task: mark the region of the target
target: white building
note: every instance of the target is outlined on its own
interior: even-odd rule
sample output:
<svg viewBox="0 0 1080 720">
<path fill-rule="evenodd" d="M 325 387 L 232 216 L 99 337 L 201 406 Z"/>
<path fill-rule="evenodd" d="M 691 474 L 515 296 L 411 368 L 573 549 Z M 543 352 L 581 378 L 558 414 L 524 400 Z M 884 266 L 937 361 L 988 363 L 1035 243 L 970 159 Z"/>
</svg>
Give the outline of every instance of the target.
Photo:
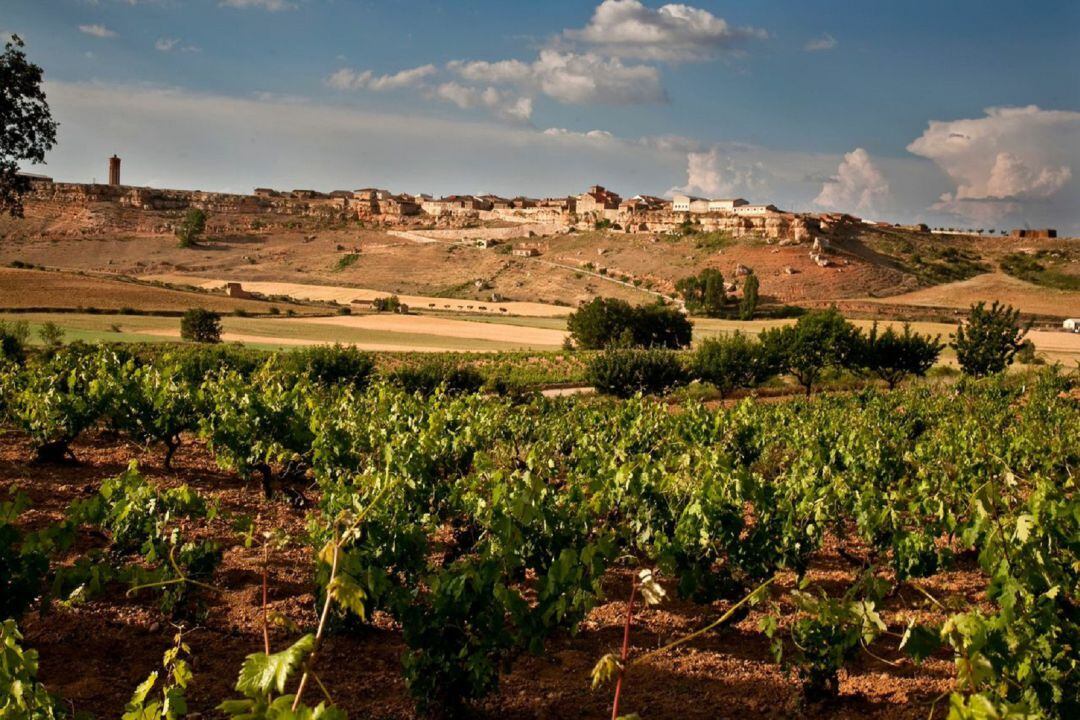
<svg viewBox="0 0 1080 720">
<path fill-rule="evenodd" d="M 1063 329 L 1075 333 L 1080 333 L 1080 318 L 1070 318 L 1063 321 Z"/>
<path fill-rule="evenodd" d="M 681 194 L 673 196 L 673 203 L 672 210 L 675 212 L 703 212 L 700 210 L 695 210 L 694 207 L 701 207 L 703 203 L 706 212 L 708 208 L 708 201 L 702 198 Z"/>
<path fill-rule="evenodd" d="M 750 205 L 733 206 L 733 211 L 736 215 L 743 216 L 761 216 L 777 211 L 776 207 L 770 204 L 766 205 Z"/>
<path fill-rule="evenodd" d="M 745 199 L 739 198 L 731 199 L 713 199 L 708 202 L 708 210 L 711 212 L 734 212 L 735 207 L 745 206 L 749 203 Z"/>
</svg>

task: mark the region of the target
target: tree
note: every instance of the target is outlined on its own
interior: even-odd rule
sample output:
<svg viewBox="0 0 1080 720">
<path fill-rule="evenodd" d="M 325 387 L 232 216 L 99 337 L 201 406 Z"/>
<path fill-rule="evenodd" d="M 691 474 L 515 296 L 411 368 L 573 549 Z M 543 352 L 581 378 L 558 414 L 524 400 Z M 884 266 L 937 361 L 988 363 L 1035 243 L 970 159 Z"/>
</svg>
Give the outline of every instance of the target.
<svg viewBox="0 0 1080 720">
<path fill-rule="evenodd" d="M 1019 310 L 995 301 L 988 310 L 983 301 L 971 306 L 968 317 L 958 328 L 950 345 L 956 350 L 958 360 L 964 372 L 969 375 L 982 376 L 1001 372 L 1012 363 L 1032 323 L 1021 326 Z"/>
<path fill-rule="evenodd" d="M 612 347 L 659 347 L 675 349 L 689 345 L 692 334 L 692 326 L 687 318 L 675 308 L 658 303 L 653 305 L 635 307 L 622 300 L 597 297 L 568 316 L 567 326 L 576 347 L 586 349 L 602 349 Z"/>
<path fill-rule="evenodd" d="M 200 308 L 193 308 L 186 311 L 181 319 L 181 338 L 195 342 L 216 343 L 221 342 L 221 316 L 215 312 Z"/>
<path fill-rule="evenodd" d="M 691 276 L 680 279 L 676 284 L 676 289 L 683 298 L 688 311 L 692 313 L 713 317 L 721 314 L 726 300 L 723 276 L 719 270 L 712 268 L 705 268 L 696 276 Z"/>
<path fill-rule="evenodd" d="M 56 141 L 57 124 L 53 119 L 41 86 L 43 73 L 40 67 L 28 61 L 23 51 L 24 43 L 17 35 L 12 35 L 0 57 L 0 212 L 6 211 L 16 218 L 23 215 L 22 197 L 30 188 L 30 179 L 20 174 L 19 161 L 42 164 L 46 152 L 52 149 Z"/>
<path fill-rule="evenodd" d="M 766 356 L 775 357 L 778 367 L 792 374 L 803 387 L 809 398 L 813 386 L 826 368 L 842 368 L 850 365 L 857 350 L 858 332 L 834 307 L 824 311 L 813 311 L 799 318 L 795 325 L 764 331 L 760 337 Z"/>
<path fill-rule="evenodd" d="M 64 330 L 54 322 L 50 321 L 43 324 L 39 330 L 39 337 L 45 346 L 52 348 L 60 347 L 63 344 Z"/>
<path fill-rule="evenodd" d="M 891 327 L 879 334 L 876 322 L 868 335 L 859 339 L 857 363 L 867 371 L 881 377 L 891 390 L 908 375 L 923 376 L 935 363 L 944 345 L 939 342 L 940 336 L 931 337 L 912 332 L 909 325 L 905 324 L 902 333 L 898 333 Z"/>
<path fill-rule="evenodd" d="M 752 319 L 757 307 L 759 300 L 759 281 L 755 273 L 751 273 L 746 279 L 744 283 L 742 298 L 740 302 L 739 311 L 740 319 L 745 321 Z"/>
<path fill-rule="evenodd" d="M 183 220 L 176 230 L 176 234 L 180 241 L 180 247 L 187 248 L 194 246 L 205 230 L 206 220 L 206 215 L 201 209 L 191 208 L 187 212 Z"/>
<path fill-rule="evenodd" d="M 756 386 L 776 372 L 775 364 L 768 358 L 761 343 L 756 342 L 736 331 L 733 335 L 707 339 L 701 342 L 694 354 L 691 362 L 692 372 L 695 377 L 712 384 L 719 390 L 722 396 L 726 395 L 736 388 Z"/>
</svg>

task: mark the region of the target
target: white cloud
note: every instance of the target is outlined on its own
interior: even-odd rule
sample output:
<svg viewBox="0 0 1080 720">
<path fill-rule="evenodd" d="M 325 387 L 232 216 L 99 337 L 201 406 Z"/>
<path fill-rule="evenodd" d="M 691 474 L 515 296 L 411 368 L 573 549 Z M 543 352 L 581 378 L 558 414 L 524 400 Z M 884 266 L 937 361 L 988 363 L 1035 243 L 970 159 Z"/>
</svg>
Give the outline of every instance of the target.
<svg viewBox="0 0 1080 720">
<path fill-rule="evenodd" d="M 335 72 L 326 79 L 326 83 L 330 86 L 340 90 L 353 90 L 364 89 L 376 91 L 392 90 L 421 85 L 430 77 L 438 72 L 434 65 L 427 64 L 395 73 L 377 76 L 371 70 L 359 71 L 348 68 L 342 68 Z"/>
<path fill-rule="evenodd" d="M 740 194 L 754 196 L 767 189 L 769 185 L 765 166 L 755 153 L 742 152 L 743 148 L 735 148 L 736 152 L 729 146 L 715 145 L 707 151 L 687 153 L 687 185 L 675 189 L 712 197 L 730 196 Z"/>
<path fill-rule="evenodd" d="M 451 81 L 440 84 L 434 89 L 434 96 L 452 103 L 463 109 L 483 107 L 493 112 L 496 116 L 509 121 L 526 122 L 530 119 L 532 112 L 532 98 L 515 96 L 492 87 L 480 89 Z"/>
<path fill-rule="evenodd" d="M 639 64 L 627 65 L 617 58 L 606 58 L 593 53 L 578 54 L 548 48 L 541 50 L 538 58 L 530 64 L 515 59 L 496 62 L 476 61 L 453 61 L 446 67 L 465 79 L 476 82 L 514 85 L 524 92 L 532 91 L 541 93 L 563 104 L 639 104 L 665 102 L 667 97 L 661 83 L 659 69 Z"/>
<path fill-rule="evenodd" d="M 667 61 L 705 60 L 716 56 L 719 52 L 733 48 L 748 39 L 764 39 L 769 36 L 764 30 L 747 27 L 735 27 L 706 10 L 683 4 L 666 4 L 657 9 L 649 8 L 638 0 L 604 0 L 595 10 L 590 22 L 582 29 L 564 31 L 564 37 L 590 44 L 605 55 Z"/>
<path fill-rule="evenodd" d="M 811 52 L 815 52 L 831 50 L 838 46 L 838 42 L 834 37 L 827 33 L 821 36 L 810 40 L 804 45 L 804 50 Z"/>
<path fill-rule="evenodd" d="M 881 211 L 890 194 L 889 184 L 866 151 L 860 147 L 845 154 L 835 176 L 826 181 L 814 203 L 829 209 L 844 211 L 877 212 Z"/>
<path fill-rule="evenodd" d="M 155 49 L 162 52 L 168 52 L 172 50 L 180 43 L 180 39 L 176 38 L 166 38 L 162 37 L 157 39 L 155 43 Z"/>
<path fill-rule="evenodd" d="M 614 135 L 607 131 L 596 129 L 584 132 L 573 131 L 565 128 L 558 128 L 552 127 L 544 130 L 543 134 L 548 136 L 593 141 L 608 141 L 616 139 Z"/>
<path fill-rule="evenodd" d="M 115 37 L 117 33 L 103 25 L 99 24 L 87 24 L 78 26 L 79 32 L 99 38 L 110 38 Z"/>
<path fill-rule="evenodd" d="M 276 12 L 296 9 L 297 5 L 287 0 L 220 0 L 220 6 L 240 9 L 255 8 L 262 9 L 271 12 Z"/>
<path fill-rule="evenodd" d="M 910 152 L 933 161 L 954 183 L 955 189 L 942 195 L 934 210 L 956 214 L 975 220 L 986 221 L 1010 216 L 1027 217 L 1029 212 L 1039 212 L 1042 216 L 1057 217 L 1074 212 L 1080 204 L 1080 191 L 1074 178 L 1073 167 L 1080 165 L 1080 112 L 1045 110 L 1033 106 L 988 108 L 984 117 L 949 121 L 931 121 L 924 133 L 906 147 Z"/>
<path fill-rule="evenodd" d="M 48 156 L 48 173 L 61 181 L 87 181 L 105 171 L 101 147 L 116 148 L 125 159 L 125 174 L 134 185 L 154 181 L 158 186 L 207 190 L 310 187 L 327 190 L 369 186 L 446 195 L 483 187 L 500 194 L 565 195 L 593 183 L 605 184 L 625 193 L 652 192 L 671 186 L 683 171 L 685 154 L 644 147 L 633 141 L 583 142 L 579 139 L 546 134 L 528 126 L 412 114 L 365 111 L 312 101 L 298 102 L 275 99 L 241 98 L 148 87 L 46 82 L 52 112 L 65 129 L 63 141 Z"/>
</svg>

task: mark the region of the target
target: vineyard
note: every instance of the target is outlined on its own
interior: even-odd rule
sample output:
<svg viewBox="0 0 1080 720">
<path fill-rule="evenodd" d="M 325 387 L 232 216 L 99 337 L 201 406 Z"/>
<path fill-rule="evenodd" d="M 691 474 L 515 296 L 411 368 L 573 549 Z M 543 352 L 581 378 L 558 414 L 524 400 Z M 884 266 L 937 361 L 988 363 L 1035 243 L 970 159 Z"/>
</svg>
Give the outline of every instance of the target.
<svg viewBox="0 0 1080 720">
<path fill-rule="evenodd" d="M 1080 500 L 1080 379 L 1057 369 L 765 403 L 747 400 L 731 407 L 673 406 L 648 398 L 544 397 L 462 382 L 431 389 L 422 374 L 378 377 L 368 356 L 329 349 L 263 358 L 177 349 L 143 356 L 109 347 L 76 345 L 0 365 L 0 620 L 0 717 L 177 718 L 191 713 L 236 718 L 451 717 L 741 717 L 750 715 L 832 717 L 1067 718 L 1080 714 Z"/>
</svg>

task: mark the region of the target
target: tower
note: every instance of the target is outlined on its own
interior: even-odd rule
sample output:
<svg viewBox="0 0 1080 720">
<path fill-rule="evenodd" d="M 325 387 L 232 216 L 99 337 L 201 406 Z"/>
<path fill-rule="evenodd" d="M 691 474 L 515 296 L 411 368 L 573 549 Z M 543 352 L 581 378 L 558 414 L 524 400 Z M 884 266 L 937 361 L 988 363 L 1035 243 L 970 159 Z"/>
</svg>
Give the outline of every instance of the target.
<svg viewBox="0 0 1080 720">
<path fill-rule="evenodd" d="M 120 185 L 120 167 L 121 159 L 115 154 L 109 158 L 109 185 Z"/>
</svg>

